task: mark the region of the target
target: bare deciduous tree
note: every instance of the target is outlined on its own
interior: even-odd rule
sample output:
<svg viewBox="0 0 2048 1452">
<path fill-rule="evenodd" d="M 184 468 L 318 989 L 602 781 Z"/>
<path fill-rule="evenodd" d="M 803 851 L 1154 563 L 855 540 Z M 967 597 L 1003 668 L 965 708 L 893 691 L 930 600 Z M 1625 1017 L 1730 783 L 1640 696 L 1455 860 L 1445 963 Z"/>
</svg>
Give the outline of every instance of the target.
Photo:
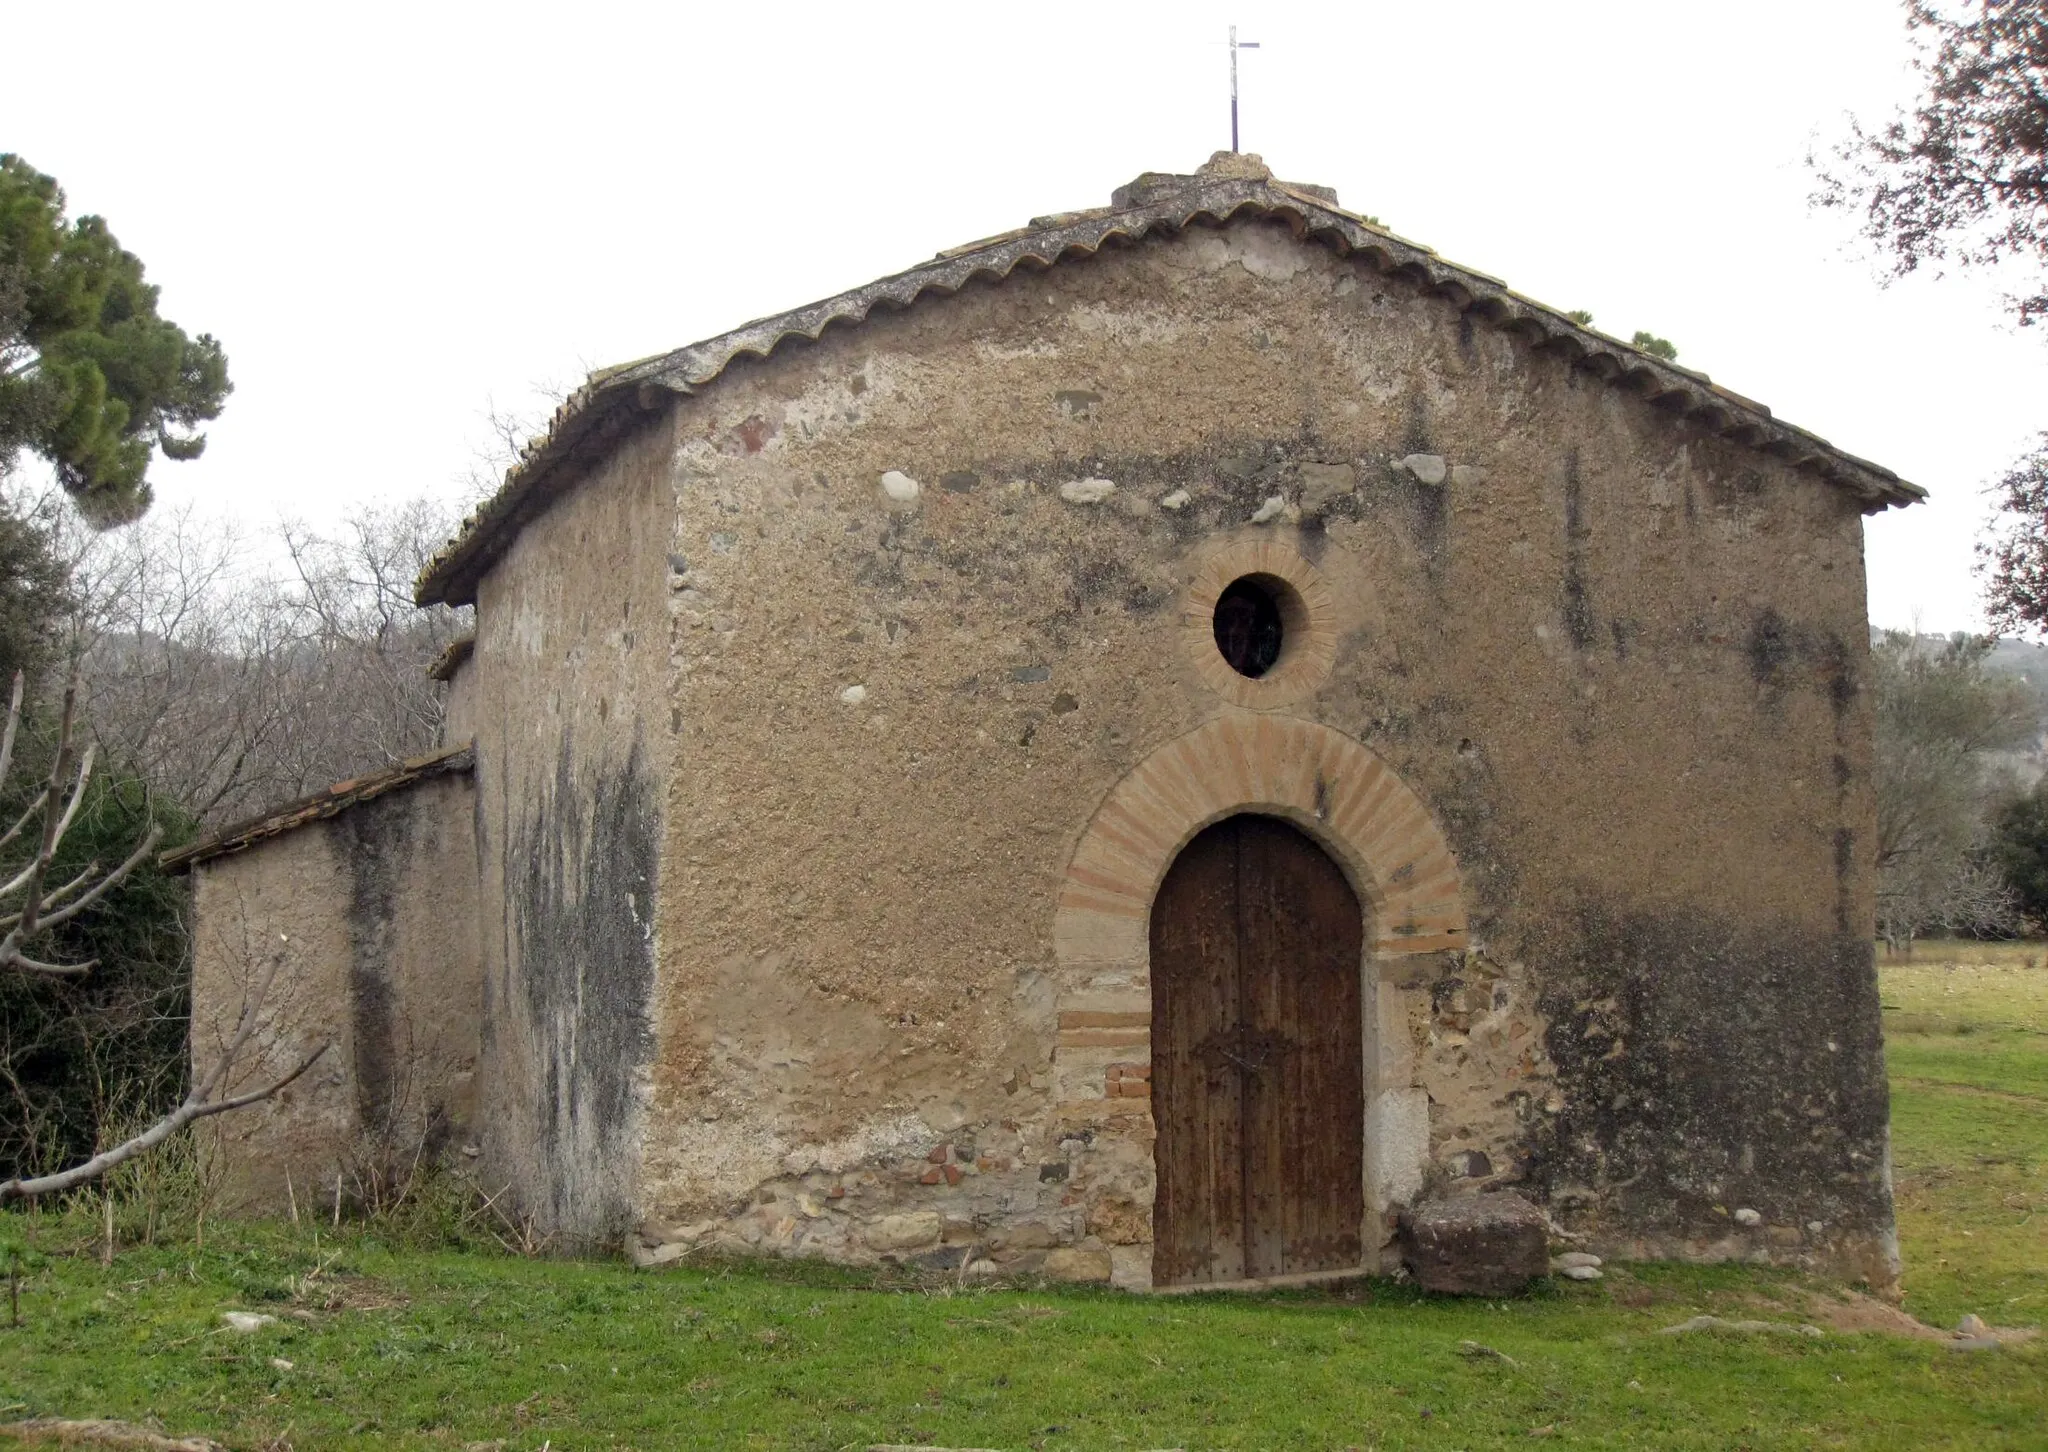
<svg viewBox="0 0 2048 1452">
<path fill-rule="evenodd" d="M 332 533 L 285 523 L 273 548 L 186 513 L 153 516 L 117 533 L 78 537 L 71 571 L 81 603 L 76 634 L 84 641 L 84 714 L 99 742 L 207 825 L 242 817 L 370 769 L 395 763 L 437 745 L 443 704 L 426 669 L 467 626 L 467 611 L 415 608 L 409 591 L 419 568 L 454 528 L 450 508 L 417 499 L 399 506 L 360 509 Z"/>
</svg>

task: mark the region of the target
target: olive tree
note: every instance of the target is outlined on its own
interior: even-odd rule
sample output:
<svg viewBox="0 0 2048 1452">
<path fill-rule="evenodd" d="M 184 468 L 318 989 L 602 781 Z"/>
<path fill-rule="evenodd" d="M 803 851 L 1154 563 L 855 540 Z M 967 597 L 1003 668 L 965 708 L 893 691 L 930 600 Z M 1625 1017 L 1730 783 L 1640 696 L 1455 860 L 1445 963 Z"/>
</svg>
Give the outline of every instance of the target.
<svg viewBox="0 0 2048 1452">
<path fill-rule="evenodd" d="M 1875 714 L 1879 928 L 1891 952 L 1908 953 L 1914 937 L 1931 930 L 1971 933 L 2011 931 L 2018 923 L 2013 894 L 1989 856 L 1988 812 L 1998 789 L 1995 754 L 2025 745 L 2040 732 L 2040 701 L 2024 682 L 1985 671 L 1989 640 L 1959 636 L 1938 643 L 1904 632 L 1888 632 L 1874 643 L 1871 656 Z"/>
</svg>

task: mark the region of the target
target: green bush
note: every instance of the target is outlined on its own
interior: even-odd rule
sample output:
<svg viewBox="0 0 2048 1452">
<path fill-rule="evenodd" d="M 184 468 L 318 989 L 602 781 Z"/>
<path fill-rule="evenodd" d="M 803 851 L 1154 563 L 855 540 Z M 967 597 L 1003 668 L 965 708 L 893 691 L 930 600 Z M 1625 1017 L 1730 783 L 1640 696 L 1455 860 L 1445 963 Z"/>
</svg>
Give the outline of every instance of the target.
<svg viewBox="0 0 2048 1452">
<path fill-rule="evenodd" d="M 1996 816 L 1990 855 L 2016 897 L 2021 912 L 2037 927 L 2048 926 L 2048 777 L 2010 802 Z"/>
<path fill-rule="evenodd" d="M 118 1129 L 153 1119 L 176 1104 L 186 1090 L 189 987 L 185 884 L 147 861 L 92 907 L 33 946 L 37 956 L 49 961 L 98 964 L 81 979 L 55 979 L 15 973 L 0 974 L 0 1178 L 44 1172 L 82 1159 L 118 1138 Z M 49 880 L 62 883 L 96 862 L 104 867 L 127 858 L 152 824 L 165 828 L 165 846 L 190 839 L 196 827 L 189 817 L 128 772 L 97 770 L 76 819 L 57 851 Z M 55 744 L 45 721 L 24 727 L 23 759 L 10 781 L 0 785 L 0 819 L 10 822 L 32 799 Z"/>
</svg>

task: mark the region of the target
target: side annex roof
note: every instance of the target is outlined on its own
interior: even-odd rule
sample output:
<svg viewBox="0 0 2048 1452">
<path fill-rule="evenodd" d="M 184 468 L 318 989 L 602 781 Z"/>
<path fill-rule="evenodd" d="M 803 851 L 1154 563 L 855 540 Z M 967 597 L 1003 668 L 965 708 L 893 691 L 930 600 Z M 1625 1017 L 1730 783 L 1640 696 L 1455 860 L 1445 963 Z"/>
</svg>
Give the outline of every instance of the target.
<svg viewBox="0 0 2048 1452">
<path fill-rule="evenodd" d="M 907 309 L 929 294 L 950 295 L 976 282 L 993 281 L 1194 227 L 1220 227 L 1243 217 L 1283 222 L 1294 234 L 1449 299 L 1461 310 L 1526 339 L 1533 348 L 1554 348 L 1577 366 L 1733 440 L 1772 454 L 1851 494 L 1866 514 L 1920 502 L 1927 493 L 1888 470 L 1836 448 L 1820 437 L 1774 418 L 1768 407 L 1518 294 L 1497 278 L 1457 265 L 1340 206 L 1328 188 L 1280 182 L 1254 157 L 1220 153 L 1194 175 L 1146 173 L 1115 192 L 1109 207 L 1035 218 L 1024 227 L 940 253 L 920 266 L 665 354 L 597 372 L 558 408 L 546 433 L 528 444 L 498 491 L 466 519 L 458 535 L 429 561 L 414 588 L 418 604 L 471 604 L 479 581 L 527 521 L 581 475 L 580 465 L 601 456 L 635 416 L 702 390 L 743 355 L 766 359 L 787 343 L 816 341 L 828 328 L 858 325 L 877 311 Z"/>
<path fill-rule="evenodd" d="M 167 871 L 183 871 L 214 858 L 242 850 L 305 825 L 337 816 L 349 808 L 427 779 L 451 773 L 470 772 L 474 767 L 473 743 L 466 742 L 459 746 L 410 759 L 397 765 L 335 784 L 323 791 L 230 826 L 189 845 L 159 855 L 159 865 Z"/>
</svg>

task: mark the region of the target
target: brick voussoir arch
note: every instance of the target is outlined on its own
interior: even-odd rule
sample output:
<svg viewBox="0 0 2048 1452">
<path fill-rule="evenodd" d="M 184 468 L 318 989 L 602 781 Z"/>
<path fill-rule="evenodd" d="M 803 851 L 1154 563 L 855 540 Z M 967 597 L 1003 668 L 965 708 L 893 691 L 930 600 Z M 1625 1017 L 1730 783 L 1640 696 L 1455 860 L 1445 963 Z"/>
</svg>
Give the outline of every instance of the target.
<svg viewBox="0 0 2048 1452">
<path fill-rule="evenodd" d="M 1149 918 L 1153 896 L 1176 855 L 1203 828 L 1228 815 L 1250 811 L 1282 816 L 1308 831 L 1342 864 L 1371 912 L 1369 946 L 1376 957 L 1387 958 L 1463 948 L 1467 933 L 1461 879 L 1454 856 L 1424 802 L 1371 750 L 1327 726 L 1288 717 L 1234 710 L 1158 748 L 1109 791 L 1073 853 L 1057 902 L 1054 948 L 1063 964 L 1145 967 L 1149 954 Z"/>
</svg>

